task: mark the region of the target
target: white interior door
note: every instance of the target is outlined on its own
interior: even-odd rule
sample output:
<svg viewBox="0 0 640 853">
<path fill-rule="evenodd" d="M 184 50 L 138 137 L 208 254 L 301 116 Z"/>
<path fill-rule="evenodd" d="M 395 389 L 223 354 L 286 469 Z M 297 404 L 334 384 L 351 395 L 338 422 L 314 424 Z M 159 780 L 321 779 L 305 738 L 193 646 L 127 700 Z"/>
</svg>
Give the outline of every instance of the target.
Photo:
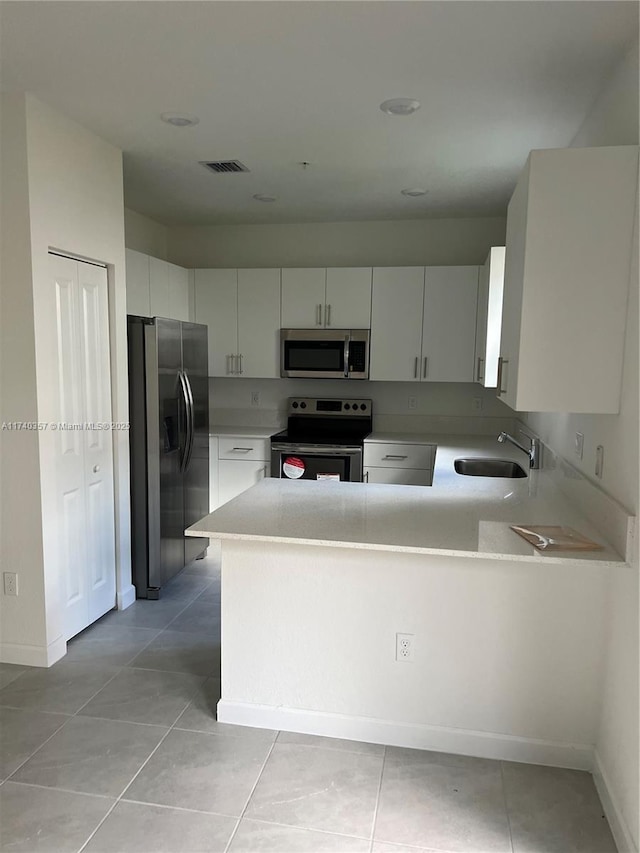
<svg viewBox="0 0 640 853">
<path fill-rule="evenodd" d="M 65 426 L 56 430 L 56 485 L 60 515 L 58 555 L 65 613 L 65 638 L 69 639 L 115 606 L 115 540 L 113 454 L 111 423 L 111 396 L 107 273 L 104 268 L 50 254 L 50 266 L 56 293 L 56 312 L 58 359 L 56 375 L 59 425 Z"/>
</svg>

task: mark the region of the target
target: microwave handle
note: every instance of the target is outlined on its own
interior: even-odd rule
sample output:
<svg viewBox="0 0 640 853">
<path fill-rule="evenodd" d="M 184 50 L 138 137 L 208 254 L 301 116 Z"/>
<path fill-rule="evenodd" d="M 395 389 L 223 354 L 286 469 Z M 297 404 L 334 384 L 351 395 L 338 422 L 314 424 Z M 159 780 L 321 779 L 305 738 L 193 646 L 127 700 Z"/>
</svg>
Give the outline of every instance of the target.
<svg viewBox="0 0 640 853">
<path fill-rule="evenodd" d="M 349 365 L 350 343 L 350 336 L 345 334 L 344 349 L 344 377 L 348 379 L 349 373 Z"/>
</svg>

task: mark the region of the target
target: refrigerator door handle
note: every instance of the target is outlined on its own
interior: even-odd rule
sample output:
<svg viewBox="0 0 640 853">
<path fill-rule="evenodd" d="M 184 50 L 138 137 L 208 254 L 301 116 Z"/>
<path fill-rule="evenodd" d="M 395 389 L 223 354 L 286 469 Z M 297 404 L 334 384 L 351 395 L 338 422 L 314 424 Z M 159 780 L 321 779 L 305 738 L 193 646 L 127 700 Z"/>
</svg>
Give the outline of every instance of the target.
<svg viewBox="0 0 640 853">
<path fill-rule="evenodd" d="M 189 401 L 185 377 L 182 371 L 178 371 L 178 376 L 180 383 L 185 412 L 185 427 L 186 431 L 183 451 L 180 463 L 180 473 L 184 472 L 186 468 L 191 438 L 191 417 L 192 413 L 189 405 Z"/>
<path fill-rule="evenodd" d="M 183 376 L 186 388 L 186 399 L 189 414 L 188 421 L 188 451 L 186 455 L 183 471 L 188 470 L 191 461 L 195 438 L 195 422 L 194 401 L 192 389 L 188 374 L 184 371 Z"/>
</svg>

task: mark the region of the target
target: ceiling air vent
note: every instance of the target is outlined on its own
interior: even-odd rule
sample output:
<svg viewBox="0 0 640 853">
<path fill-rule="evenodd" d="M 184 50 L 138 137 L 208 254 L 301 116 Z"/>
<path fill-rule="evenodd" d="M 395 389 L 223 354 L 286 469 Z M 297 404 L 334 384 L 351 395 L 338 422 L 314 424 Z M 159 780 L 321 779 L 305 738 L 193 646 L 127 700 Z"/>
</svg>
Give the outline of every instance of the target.
<svg viewBox="0 0 640 853">
<path fill-rule="evenodd" d="M 202 165 L 213 172 L 219 174 L 225 173 L 248 172 L 250 171 L 244 164 L 237 160 L 225 160 L 223 161 L 200 161 L 201 165 Z"/>
</svg>

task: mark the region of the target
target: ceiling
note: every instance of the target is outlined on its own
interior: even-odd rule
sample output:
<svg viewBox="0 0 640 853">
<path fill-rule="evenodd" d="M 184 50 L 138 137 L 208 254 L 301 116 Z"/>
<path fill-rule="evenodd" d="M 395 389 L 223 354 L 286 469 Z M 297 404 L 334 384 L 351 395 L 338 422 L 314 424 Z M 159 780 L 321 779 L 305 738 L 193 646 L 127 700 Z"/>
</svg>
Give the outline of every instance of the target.
<svg viewBox="0 0 640 853">
<path fill-rule="evenodd" d="M 359 220 L 502 215 L 529 149 L 568 146 L 604 83 L 638 32 L 638 2 L 570 2 L 397 0 L 253 2 L 99 2 L 16 2 L 0 3 L 0 78 L 3 88 L 29 91 L 124 150 L 125 205 L 168 225 Z M 417 98 L 423 106 L 412 116 L 390 117 L 378 108 L 383 100 L 395 97 Z M 198 162 L 215 159 L 239 159 L 250 169 L 248 173 L 213 175 Z M 175 128 L 159 120 L 165 111 L 195 114 L 201 120 L 195 127 Z M 429 190 L 425 196 L 407 199 L 399 190 L 416 186 Z M 257 193 L 277 196 L 273 204 L 254 200 Z"/>
</svg>

